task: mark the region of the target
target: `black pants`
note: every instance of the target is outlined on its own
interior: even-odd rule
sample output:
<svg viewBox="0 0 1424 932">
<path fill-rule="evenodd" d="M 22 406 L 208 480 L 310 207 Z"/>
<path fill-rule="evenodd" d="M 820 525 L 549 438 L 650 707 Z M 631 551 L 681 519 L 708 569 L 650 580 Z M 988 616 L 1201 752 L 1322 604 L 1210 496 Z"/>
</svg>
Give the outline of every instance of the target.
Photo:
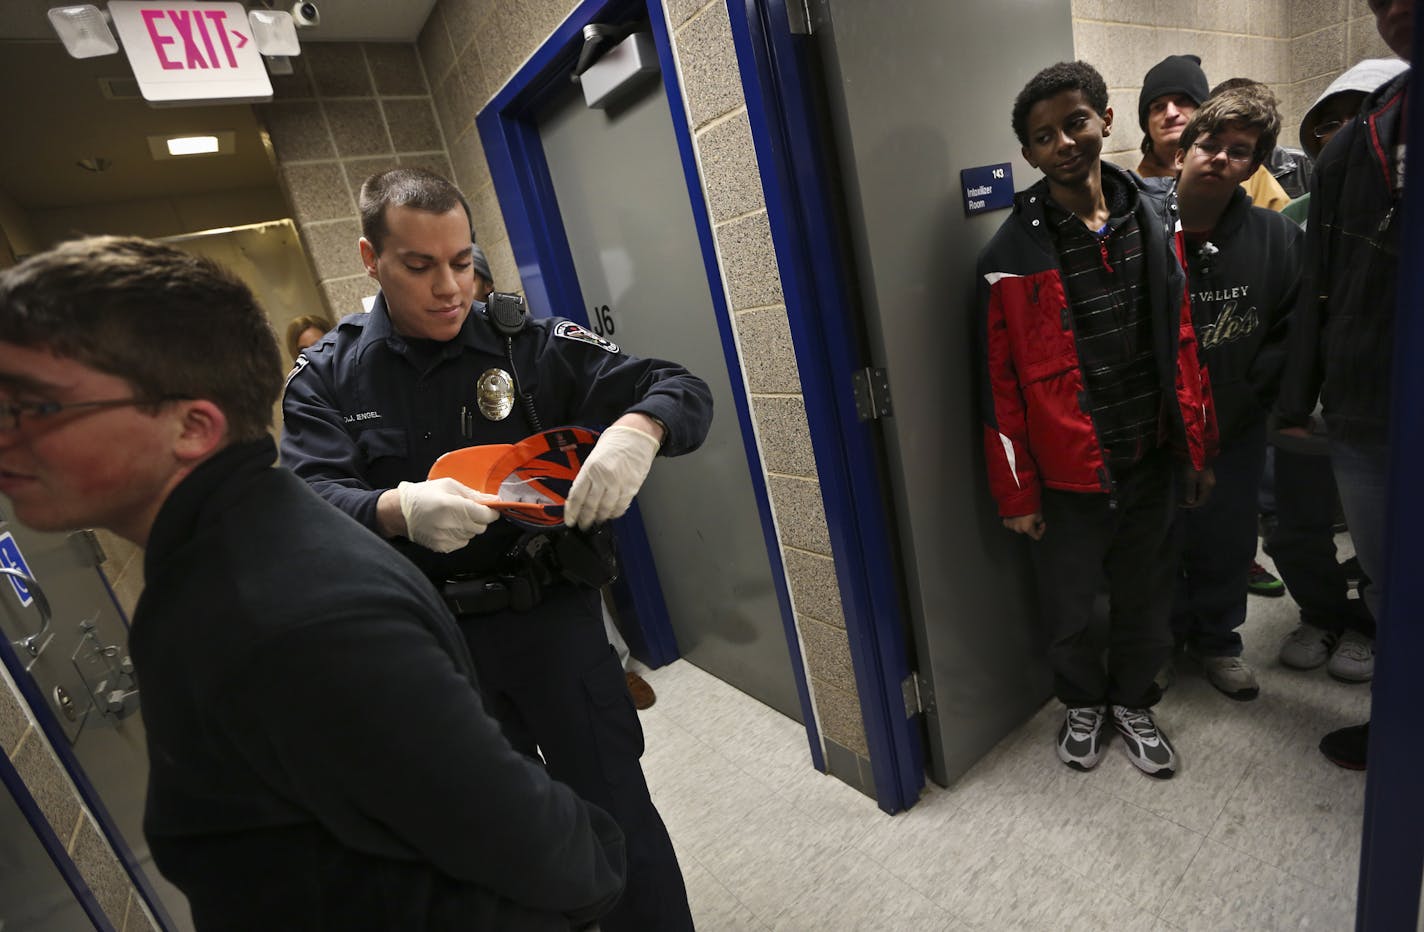
<svg viewBox="0 0 1424 932">
<path fill-rule="evenodd" d="M 1259 489 L 1265 460 L 1266 442 L 1265 424 L 1260 423 L 1222 449 L 1213 466 L 1216 484 L 1206 503 L 1197 508 L 1178 511 L 1172 533 L 1181 558 L 1172 617 L 1173 637 L 1207 657 L 1240 656 L 1244 647 L 1238 629 L 1246 619 L 1250 563 L 1256 555 Z"/>
<path fill-rule="evenodd" d="M 1049 654 L 1054 673 L 1056 695 L 1067 707 L 1112 704 L 1136 708 L 1150 707 L 1161 696 L 1152 679 L 1171 654 L 1172 640 L 1168 624 L 1174 571 L 1168 533 L 1174 508 L 1171 460 L 1161 451 L 1154 451 L 1133 467 L 1115 470 L 1117 490 L 1114 496 L 1043 490 L 1042 511 L 1046 527 L 1043 539 L 1032 544 L 1043 616 L 1051 638 Z M 1093 605 L 1105 575 L 1109 592 L 1109 622 L 1105 646 L 1092 629 Z M 1107 649 L 1106 668 L 1102 658 L 1104 645 Z"/>
<path fill-rule="evenodd" d="M 1330 456 L 1305 454 L 1279 448 L 1275 449 L 1277 517 L 1275 525 L 1265 540 L 1265 547 L 1300 610 L 1301 621 L 1338 634 L 1348 627 L 1373 638 L 1375 624 L 1362 600 L 1348 598 L 1349 586 L 1342 568 L 1338 562 L 1333 527 L 1339 495 Z"/>
<path fill-rule="evenodd" d="M 626 686 L 625 674 L 606 638 L 596 591 L 562 585 L 546 588 L 544 601 L 530 613 L 505 612 L 482 616 L 461 616 L 460 623 L 472 653 L 485 704 L 515 748 L 530 755 L 541 751 L 551 775 L 614 816 L 627 837 L 628 883 L 621 901 L 599 923 L 606 932 L 625 930 L 692 930 L 693 926 L 682 876 L 669 835 L 651 799 L 639 760 L 643 750 L 643 732 Z"/>
</svg>

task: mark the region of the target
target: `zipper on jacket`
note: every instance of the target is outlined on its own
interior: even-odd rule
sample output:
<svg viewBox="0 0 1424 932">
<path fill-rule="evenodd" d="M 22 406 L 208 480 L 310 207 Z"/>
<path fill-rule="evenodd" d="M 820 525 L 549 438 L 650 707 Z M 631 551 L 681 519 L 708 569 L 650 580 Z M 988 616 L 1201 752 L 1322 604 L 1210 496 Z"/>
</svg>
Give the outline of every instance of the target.
<svg viewBox="0 0 1424 932">
<path fill-rule="evenodd" d="M 1395 206 L 1391 205 L 1378 227 L 1377 233 L 1381 234 L 1385 233 L 1391 224 L 1393 216 L 1395 212 Z"/>
<path fill-rule="evenodd" d="M 1114 270 L 1109 261 L 1109 255 L 1106 243 L 1106 237 L 1098 238 L 1098 246 L 1102 263 L 1106 271 L 1113 274 Z"/>
</svg>

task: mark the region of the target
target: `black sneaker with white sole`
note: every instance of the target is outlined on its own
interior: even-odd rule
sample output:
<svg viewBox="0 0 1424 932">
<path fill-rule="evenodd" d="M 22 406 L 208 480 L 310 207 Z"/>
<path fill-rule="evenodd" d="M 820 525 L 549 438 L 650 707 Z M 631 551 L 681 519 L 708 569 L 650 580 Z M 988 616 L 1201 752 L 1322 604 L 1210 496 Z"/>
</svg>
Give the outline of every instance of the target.
<svg viewBox="0 0 1424 932">
<path fill-rule="evenodd" d="M 1066 710 L 1065 719 L 1057 738 L 1057 752 L 1060 760 L 1076 770 L 1087 771 L 1096 766 L 1101 759 L 1109 734 L 1107 730 L 1107 711 L 1104 706 L 1090 707 L 1071 707 Z"/>
<path fill-rule="evenodd" d="M 1155 778 L 1164 779 L 1174 776 L 1177 761 L 1173 747 L 1157 726 L 1149 710 L 1129 708 L 1115 705 L 1111 707 L 1113 727 L 1122 738 L 1125 752 L 1132 763 L 1146 774 Z"/>
</svg>

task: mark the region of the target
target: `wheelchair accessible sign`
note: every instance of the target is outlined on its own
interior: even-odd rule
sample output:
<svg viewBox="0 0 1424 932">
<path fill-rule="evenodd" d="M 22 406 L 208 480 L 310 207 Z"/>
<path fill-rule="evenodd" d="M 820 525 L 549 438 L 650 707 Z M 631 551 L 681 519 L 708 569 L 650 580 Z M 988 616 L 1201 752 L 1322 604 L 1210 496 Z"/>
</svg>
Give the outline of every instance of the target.
<svg viewBox="0 0 1424 932">
<path fill-rule="evenodd" d="M 0 534 L 0 566 L 17 571 L 33 579 L 33 575 L 25 561 L 17 543 L 9 531 Z M 21 579 L 9 574 L 5 574 L 22 606 L 27 607 L 33 603 L 33 595 Z"/>
</svg>

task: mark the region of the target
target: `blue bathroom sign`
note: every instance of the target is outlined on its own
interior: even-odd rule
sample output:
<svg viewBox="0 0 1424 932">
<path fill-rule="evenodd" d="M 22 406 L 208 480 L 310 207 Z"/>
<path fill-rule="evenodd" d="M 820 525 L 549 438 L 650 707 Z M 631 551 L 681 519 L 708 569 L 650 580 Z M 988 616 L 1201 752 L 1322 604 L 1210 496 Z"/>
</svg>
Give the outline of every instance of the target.
<svg viewBox="0 0 1424 932">
<path fill-rule="evenodd" d="M 12 534 L 7 531 L 0 535 L 0 566 L 15 570 L 33 578 L 32 574 Z M 20 601 L 21 607 L 27 607 L 33 603 L 33 595 L 23 581 L 13 575 L 5 574 Z"/>
<path fill-rule="evenodd" d="M 1006 208 L 1012 205 L 1014 190 L 1011 163 L 991 165 L 962 169 L 960 174 L 966 215 Z"/>
</svg>

